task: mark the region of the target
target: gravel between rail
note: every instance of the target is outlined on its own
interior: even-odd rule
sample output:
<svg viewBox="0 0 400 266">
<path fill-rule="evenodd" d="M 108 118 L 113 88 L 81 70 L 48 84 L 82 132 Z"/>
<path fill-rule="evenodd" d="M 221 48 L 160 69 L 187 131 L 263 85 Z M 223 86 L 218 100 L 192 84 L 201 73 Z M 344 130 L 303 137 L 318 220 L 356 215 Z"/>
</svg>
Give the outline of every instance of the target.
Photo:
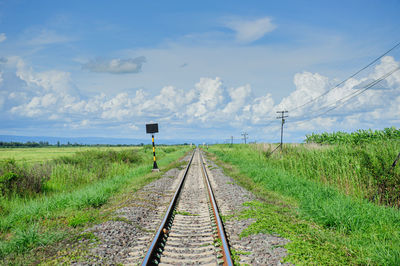
<svg viewBox="0 0 400 266">
<path fill-rule="evenodd" d="M 86 250 L 78 256 L 61 255 L 56 258 L 58 263 L 66 263 L 74 265 L 106 265 L 127 264 L 136 265 L 141 263 L 154 234 L 183 174 L 183 170 L 171 169 L 161 178 L 147 185 L 135 193 L 127 200 L 114 209 L 115 214 L 113 219 L 85 230 L 86 233 L 93 233 L 97 239 L 96 241 L 82 240 L 68 248 L 70 254 L 79 250 Z M 230 219 L 224 223 L 230 246 L 240 253 L 240 264 L 263 265 L 281 265 L 280 261 L 286 254 L 286 250 L 281 247 L 289 241 L 274 235 L 263 234 L 253 235 L 239 239 L 239 233 L 252 223 L 252 219 L 244 220 Z M 228 215 L 237 213 L 244 209 L 243 203 L 256 199 L 251 193 L 236 184 L 233 179 L 225 175 L 221 169 L 213 162 L 206 159 L 209 177 L 221 215 Z M 191 158 L 189 154 L 183 160 L 187 161 Z M 69 257 L 64 261 L 63 256 Z"/>
</svg>

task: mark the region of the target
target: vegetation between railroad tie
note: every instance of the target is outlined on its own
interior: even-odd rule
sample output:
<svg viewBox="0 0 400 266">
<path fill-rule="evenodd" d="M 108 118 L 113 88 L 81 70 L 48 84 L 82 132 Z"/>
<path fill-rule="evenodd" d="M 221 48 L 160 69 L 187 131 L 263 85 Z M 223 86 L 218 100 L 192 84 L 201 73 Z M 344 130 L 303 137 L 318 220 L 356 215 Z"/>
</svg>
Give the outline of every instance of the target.
<svg viewBox="0 0 400 266">
<path fill-rule="evenodd" d="M 400 265 L 400 212 L 396 194 L 391 194 L 390 187 L 383 189 L 380 179 L 392 163 L 400 149 L 399 141 L 381 141 L 377 143 L 366 143 L 356 146 L 336 145 L 332 146 L 302 145 L 286 145 L 282 153 L 269 154 L 268 150 L 274 145 L 218 145 L 210 146 L 209 151 L 228 174 L 234 177 L 238 183 L 257 194 L 263 201 L 248 202 L 247 209 L 236 218 L 241 219 L 252 218 L 257 220 L 243 232 L 242 236 L 259 233 L 274 233 L 289 239 L 290 243 L 286 245 L 289 254 L 285 261 L 297 264 L 373 264 Z M 384 179 L 398 189 L 399 169 L 394 169 L 392 175 L 386 175 Z"/>
<path fill-rule="evenodd" d="M 64 241 L 72 241 L 85 226 L 112 218 L 108 212 L 103 210 L 102 206 L 110 203 L 110 199 L 123 192 L 135 191 L 144 185 L 161 176 L 163 172 L 172 167 L 179 166 L 175 161 L 189 150 L 189 146 L 158 147 L 157 151 L 158 163 L 162 173 L 151 173 L 152 163 L 152 156 L 151 147 L 145 147 L 109 149 L 90 148 L 86 151 L 80 151 L 71 156 L 63 156 L 39 163 L 21 160 L 17 157 L 4 159 L 0 163 L 0 261 L 6 264 L 26 264 L 38 260 L 40 256 L 47 257 L 55 248 L 53 243 L 60 243 Z M 50 150 L 50 154 L 55 148 L 41 148 Z"/>
</svg>

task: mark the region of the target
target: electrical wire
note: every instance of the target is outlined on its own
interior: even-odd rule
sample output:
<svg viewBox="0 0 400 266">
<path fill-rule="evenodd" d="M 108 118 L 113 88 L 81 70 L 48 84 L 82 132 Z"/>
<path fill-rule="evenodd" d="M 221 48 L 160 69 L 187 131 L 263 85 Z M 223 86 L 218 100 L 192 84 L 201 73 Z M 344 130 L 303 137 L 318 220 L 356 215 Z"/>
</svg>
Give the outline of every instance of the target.
<svg viewBox="0 0 400 266">
<path fill-rule="evenodd" d="M 301 108 L 309 104 L 326 95 L 331 91 L 337 88 L 369 67 L 374 64 L 383 57 L 395 49 L 400 46 L 400 41 L 398 43 L 381 55 L 359 70 L 342 81 L 318 96 L 313 98 L 305 103 L 294 108 L 289 111 L 292 112 Z M 294 121 L 294 123 L 303 123 L 323 115 L 339 107 L 344 105 L 346 102 L 359 95 L 388 77 L 395 72 L 400 69 L 400 67 L 388 73 L 380 78 L 369 84 L 361 91 L 354 92 L 333 103 L 334 105 L 350 96 L 350 98 L 344 101 L 339 105 L 331 108 L 324 112 L 319 115 L 303 119 L 303 120 Z M 274 120 L 266 121 L 266 124 L 262 124 L 261 126 L 266 127 L 270 126 L 270 125 L 278 120 Z M 330 105 L 320 108 L 320 110 L 330 106 Z"/>
<path fill-rule="evenodd" d="M 329 89 L 320 95 L 314 98 L 313 98 L 305 103 L 296 107 L 289 111 L 292 112 L 301 108 L 307 105 L 324 96 L 334 89 L 338 88 L 338 87 L 346 82 L 350 79 L 352 78 L 375 63 L 383 57 L 395 49 L 400 46 L 400 42 L 399 42 L 394 46 L 365 66 L 350 76 L 339 83 L 333 87 Z"/>
<path fill-rule="evenodd" d="M 329 112 L 342 106 L 349 102 L 352 99 L 358 96 L 368 90 L 374 86 L 387 78 L 393 74 L 397 71 L 400 70 L 400 67 L 398 67 L 383 75 L 379 78 L 370 83 L 361 89 L 351 93 L 340 99 L 335 102 L 333 107 L 318 115 L 303 119 L 303 120 L 294 121 L 293 123 L 295 123 L 300 124 L 324 115 Z M 329 106 L 325 106 L 316 111 L 318 111 L 330 106 L 331 104 L 327 105 Z M 339 103 L 341 104 L 337 105 L 335 105 Z"/>
</svg>

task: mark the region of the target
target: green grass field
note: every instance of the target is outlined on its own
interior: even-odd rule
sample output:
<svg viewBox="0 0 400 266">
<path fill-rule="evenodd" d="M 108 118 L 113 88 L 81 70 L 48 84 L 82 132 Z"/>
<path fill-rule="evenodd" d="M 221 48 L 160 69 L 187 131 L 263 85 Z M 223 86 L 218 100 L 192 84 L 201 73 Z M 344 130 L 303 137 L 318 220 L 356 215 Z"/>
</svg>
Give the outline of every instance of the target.
<svg viewBox="0 0 400 266">
<path fill-rule="evenodd" d="M 17 161 L 25 161 L 29 163 L 38 163 L 48 161 L 62 156 L 66 156 L 73 155 L 77 152 L 80 152 L 90 150 L 115 150 L 117 151 L 125 149 L 133 149 L 130 147 L 45 147 L 41 148 L 0 148 L 0 161 L 11 158 Z M 137 147 L 132 148 L 134 149 Z"/>
</svg>

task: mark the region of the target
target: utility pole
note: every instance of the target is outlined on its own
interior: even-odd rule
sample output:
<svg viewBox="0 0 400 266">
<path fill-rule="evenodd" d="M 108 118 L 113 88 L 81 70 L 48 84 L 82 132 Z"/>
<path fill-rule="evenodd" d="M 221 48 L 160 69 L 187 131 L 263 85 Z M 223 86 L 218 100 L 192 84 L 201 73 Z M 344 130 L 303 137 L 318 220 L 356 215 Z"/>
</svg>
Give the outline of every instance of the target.
<svg viewBox="0 0 400 266">
<path fill-rule="evenodd" d="M 400 158 L 400 153 L 399 153 L 396 158 L 392 165 L 390 170 L 393 170 Z"/>
<path fill-rule="evenodd" d="M 231 146 L 233 146 L 233 136 L 231 136 Z"/>
<path fill-rule="evenodd" d="M 241 134 L 243 136 L 244 142 L 246 145 L 246 140 L 248 135 L 247 132 L 245 132 Z"/>
<path fill-rule="evenodd" d="M 284 114 L 289 112 L 287 111 L 277 111 L 276 113 L 280 114 L 280 116 L 276 118 L 279 119 L 281 119 L 281 136 L 280 147 L 282 152 L 283 142 L 283 126 L 285 122 L 285 118 L 286 118 L 289 116 Z"/>
</svg>

